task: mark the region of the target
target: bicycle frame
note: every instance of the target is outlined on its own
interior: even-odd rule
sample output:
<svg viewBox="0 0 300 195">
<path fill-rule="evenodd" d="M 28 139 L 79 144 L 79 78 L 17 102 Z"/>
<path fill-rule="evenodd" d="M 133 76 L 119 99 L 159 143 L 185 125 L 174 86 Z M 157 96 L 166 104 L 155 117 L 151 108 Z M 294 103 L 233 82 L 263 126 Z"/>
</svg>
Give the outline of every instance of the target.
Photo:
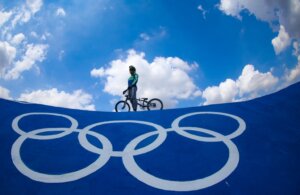
<svg viewBox="0 0 300 195">
<path fill-rule="evenodd" d="M 137 101 L 137 105 L 141 107 L 143 109 L 147 108 L 148 103 L 147 98 L 141 98 L 137 99 L 129 98 L 128 95 L 125 95 L 126 99 L 123 101 L 128 102 L 128 100 L 129 100 L 131 104 L 131 100 L 136 100 Z M 140 103 L 141 102 L 143 103 Z M 125 108 L 125 105 L 124 106 Z"/>
</svg>

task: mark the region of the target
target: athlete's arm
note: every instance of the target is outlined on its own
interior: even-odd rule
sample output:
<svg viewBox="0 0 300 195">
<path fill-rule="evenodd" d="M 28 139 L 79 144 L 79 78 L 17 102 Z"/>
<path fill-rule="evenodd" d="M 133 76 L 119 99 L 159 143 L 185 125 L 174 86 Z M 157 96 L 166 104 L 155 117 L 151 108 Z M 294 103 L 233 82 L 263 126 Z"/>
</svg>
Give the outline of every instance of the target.
<svg viewBox="0 0 300 195">
<path fill-rule="evenodd" d="M 135 74 L 134 77 L 134 79 L 131 85 L 132 86 L 136 85 L 138 81 L 138 74 Z"/>
</svg>

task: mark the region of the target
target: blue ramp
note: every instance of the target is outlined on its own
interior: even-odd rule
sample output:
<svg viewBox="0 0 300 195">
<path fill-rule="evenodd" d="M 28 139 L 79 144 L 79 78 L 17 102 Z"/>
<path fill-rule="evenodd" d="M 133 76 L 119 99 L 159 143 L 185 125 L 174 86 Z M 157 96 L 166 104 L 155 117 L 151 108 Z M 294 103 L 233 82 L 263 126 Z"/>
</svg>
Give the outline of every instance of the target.
<svg viewBox="0 0 300 195">
<path fill-rule="evenodd" d="M 189 194 L 300 194 L 300 82 L 277 93 L 246 102 L 159 111 L 128 113 L 94 112 L 60 108 L 35 104 L 23 103 L 0 99 L 0 194 L 112 194 L 176 194 L 180 193 Z"/>
</svg>

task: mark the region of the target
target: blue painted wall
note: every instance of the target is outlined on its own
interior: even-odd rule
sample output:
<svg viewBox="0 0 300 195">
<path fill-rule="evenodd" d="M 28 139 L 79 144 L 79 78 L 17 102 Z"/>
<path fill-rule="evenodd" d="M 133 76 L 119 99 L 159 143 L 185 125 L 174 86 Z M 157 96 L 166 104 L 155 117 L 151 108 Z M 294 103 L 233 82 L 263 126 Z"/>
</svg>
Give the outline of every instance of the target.
<svg viewBox="0 0 300 195">
<path fill-rule="evenodd" d="M 179 193 L 202 194 L 300 194 L 300 82 L 277 93 L 250 101 L 245 102 L 181 109 L 147 112 L 125 113 L 91 112 L 59 108 L 34 104 L 26 104 L 0 99 L 0 194 L 143 194 L 170 194 Z"/>
</svg>

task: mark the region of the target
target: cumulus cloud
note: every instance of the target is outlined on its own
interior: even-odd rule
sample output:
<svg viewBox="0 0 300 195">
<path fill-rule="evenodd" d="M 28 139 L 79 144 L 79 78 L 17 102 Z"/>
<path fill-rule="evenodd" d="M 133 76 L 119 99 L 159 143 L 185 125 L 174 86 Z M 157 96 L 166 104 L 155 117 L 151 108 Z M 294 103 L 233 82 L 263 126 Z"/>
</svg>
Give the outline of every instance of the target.
<svg viewBox="0 0 300 195">
<path fill-rule="evenodd" d="M 255 96 L 254 97 L 261 95 L 259 94 L 265 94 L 273 90 L 278 81 L 278 78 L 274 76 L 271 72 L 262 73 L 255 69 L 253 65 L 246 65 L 243 70 L 237 81 L 237 83 L 239 90 L 239 94 L 242 98 L 245 95 Z"/>
<path fill-rule="evenodd" d="M 68 93 L 64 91 L 60 91 L 55 88 L 51 88 L 53 89 L 45 90 L 39 90 L 21 94 L 19 98 L 18 99 L 19 101 L 23 101 L 42 104 L 56 106 L 68 108 L 78 109 L 89 110 L 95 110 L 95 106 L 96 105 L 92 104 L 93 99 L 92 95 L 88 94 L 81 90 L 76 90 L 71 93 Z"/>
<path fill-rule="evenodd" d="M 7 22 L 10 18 L 12 14 L 12 12 L 11 11 L 7 12 L 3 11 L 0 11 L 0 27 Z"/>
<path fill-rule="evenodd" d="M 41 0 L 26 0 L 26 3 L 21 5 L 13 10 L 13 18 L 11 22 L 11 29 L 16 28 L 14 27 L 18 24 L 21 24 L 29 22 L 34 15 L 38 12 L 39 12 L 43 4 L 43 1 Z"/>
<path fill-rule="evenodd" d="M 56 11 L 56 16 L 62 16 L 62 17 L 66 16 L 66 12 L 65 11 L 63 8 L 58 8 Z"/>
<path fill-rule="evenodd" d="M 300 45 L 297 43 L 299 42 L 294 42 L 293 47 L 294 45 L 294 49 L 293 54 L 297 57 L 298 61 L 298 63 L 295 67 L 291 69 L 287 69 L 286 71 L 285 78 L 285 86 L 287 86 L 289 85 L 297 82 L 300 81 L 300 51 L 299 53 Z"/>
<path fill-rule="evenodd" d="M 277 0 L 278 4 L 279 9 L 280 7 L 279 14 L 279 19 L 280 23 L 284 26 L 289 35 L 293 37 L 300 38 L 300 1 L 298 0 L 289 0 L 287 1 Z"/>
<path fill-rule="evenodd" d="M 196 63 L 190 64 L 177 57 L 156 57 L 151 63 L 145 59 L 145 53 L 139 53 L 134 50 L 129 50 L 126 59 L 117 59 L 110 62 L 108 67 L 104 68 L 94 69 L 90 72 L 93 77 L 99 77 L 105 81 L 104 91 L 115 96 L 121 96 L 123 90 L 127 88 L 127 80 L 129 76 L 129 72 L 128 69 L 129 65 L 134 65 L 136 68 L 139 75 L 138 92 L 138 96 L 152 98 L 156 97 L 162 99 L 167 107 L 172 107 L 176 105 L 179 100 L 189 99 L 201 95 L 200 91 L 194 83 L 192 78 L 188 74 L 199 66 Z"/>
<path fill-rule="evenodd" d="M 12 69 L 11 69 L 5 74 L 4 78 L 8 80 L 14 79 L 18 79 L 20 77 L 21 73 L 27 70 L 29 70 L 34 66 L 36 62 L 42 62 L 45 58 L 46 53 L 48 46 L 44 44 L 38 44 L 36 45 L 32 44 L 28 44 L 27 47 L 25 55 L 22 58 L 22 60 L 17 61 Z"/>
<path fill-rule="evenodd" d="M 290 84 L 292 84 L 300 81 L 300 63 L 298 63 L 298 65 L 293 69 L 289 70 L 286 78 L 288 86 Z"/>
<path fill-rule="evenodd" d="M 101 77 L 105 76 L 105 69 L 102 67 L 98 69 L 95 68 L 90 72 L 91 76 L 97 78 L 97 77 L 101 78 Z"/>
<path fill-rule="evenodd" d="M 20 33 L 16 35 L 12 38 L 11 43 L 15 45 L 19 45 L 25 38 L 25 35 L 22 33 Z"/>
<path fill-rule="evenodd" d="M 238 87 L 236 83 L 236 82 L 231 79 L 226 79 L 226 81 L 220 83 L 219 86 L 215 86 L 207 87 L 203 92 L 202 97 L 207 100 L 204 103 L 204 105 L 219 103 L 230 102 L 234 102 L 235 100 L 235 98 L 238 93 Z"/>
<path fill-rule="evenodd" d="M 16 48 L 12 46 L 7 42 L 1 42 L 0 40 L 0 74 L 1 72 L 0 77 L 3 73 L 5 68 L 7 68 L 13 61 L 16 55 Z"/>
<path fill-rule="evenodd" d="M 289 38 L 294 39 L 300 38 L 300 0 L 261 0 L 257 1 L 249 0 L 221 0 L 219 5 L 219 9 L 228 15 L 242 19 L 240 13 L 243 11 L 247 11 L 251 14 L 255 15 L 257 19 L 267 22 L 273 27 L 275 23 L 279 23 L 280 29 L 279 36 L 275 40 L 274 48 L 276 52 L 283 51 L 287 46 L 289 42 Z"/>
<path fill-rule="evenodd" d="M 26 41 L 26 32 L 14 34 L 17 25 L 23 25 L 29 22 L 32 17 L 38 12 L 40 11 L 43 5 L 43 0 L 27 0 L 22 3 L 8 11 L 0 11 L 0 33 L 2 41 L 0 41 L 0 77 L 8 80 L 15 79 L 19 79 L 23 71 L 29 70 L 33 67 L 37 66 L 37 62 L 41 62 L 45 59 L 47 51 L 48 45 L 46 44 L 33 43 L 29 43 Z M 44 43 L 49 33 L 45 33 Z"/>
<path fill-rule="evenodd" d="M 294 51 L 293 49 L 293 55 L 296 56 L 300 55 L 299 50 L 300 50 L 300 46 L 298 42 L 296 41 L 294 42 L 293 43 L 293 47 Z"/>
<path fill-rule="evenodd" d="M 275 19 L 275 14 L 273 8 L 268 7 L 269 2 L 274 0 L 262 0 L 258 1 L 248 0 L 221 0 L 219 5 L 219 9 L 225 13 L 227 15 L 228 15 L 242 19 L 241 15 L 240 14 L 243 10 L 247 10 L 250 14 L 254 14 L 257 18 L 261 20 L 268 21 Z"/>
<path fill-rule="evenodd" d="M 203 92 L 202 96 L 205 100 L 204 105 L 220 103 L 232 102 L 237 101 L 250 99 L 267 94 L 268 93 L 274 91 L 279 79 L 270 72 L 262 73 L 255 69 L 253 65 L 247 64 L 243 69 L 242 73 L 237 80 L 227 79 L 223 82 L 222 82 L 217 86 L 211 86 L 206 88 Z"/>
<path fill-rule="evenodd" d="M 280 29 L 278 36 L 276 37 L 272 40 L 272 44 L 274 48 L 276 54 L 278 54 L 285 50 L 287 47 L 291 45 L 291 40 L 288 34 L 285 30 L 284 25 L 283 27 L 281 24 Z"/>
<path fill-rule="evenodd" d="M 0 87 L 0 98 L 9 99 L 11 99 L 10 95 L 10 91 L 7 89 L 1 86 Z"/>
<path fill-rule="evenodd" d="M 26 0 L 26 4 L 30 10 L 32 14 L 34 14 L 40 10 L 43 4 L 43 1 L 41 0 Z"/>
</svg>

